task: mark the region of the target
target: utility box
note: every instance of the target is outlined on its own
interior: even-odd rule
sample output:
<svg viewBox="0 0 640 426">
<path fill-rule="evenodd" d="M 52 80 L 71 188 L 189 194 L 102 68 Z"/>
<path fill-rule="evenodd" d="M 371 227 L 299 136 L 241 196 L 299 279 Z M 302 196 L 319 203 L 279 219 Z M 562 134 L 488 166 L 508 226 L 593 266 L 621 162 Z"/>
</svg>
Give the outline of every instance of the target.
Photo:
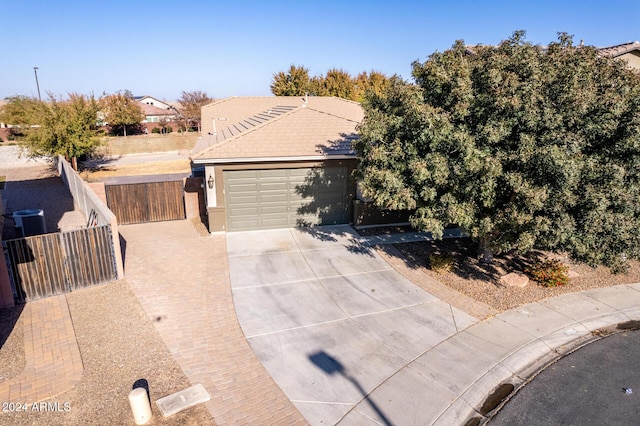
<svg viewBox="0 0 640 426">
<path fill-rule="evenodd" d="M 24 237 L 43 234 L 47 233 L 45 217 L 43 209 L 27 209 L 13 212 L 13 218 L 17 232 L 20 237 Z"/>
</svg>

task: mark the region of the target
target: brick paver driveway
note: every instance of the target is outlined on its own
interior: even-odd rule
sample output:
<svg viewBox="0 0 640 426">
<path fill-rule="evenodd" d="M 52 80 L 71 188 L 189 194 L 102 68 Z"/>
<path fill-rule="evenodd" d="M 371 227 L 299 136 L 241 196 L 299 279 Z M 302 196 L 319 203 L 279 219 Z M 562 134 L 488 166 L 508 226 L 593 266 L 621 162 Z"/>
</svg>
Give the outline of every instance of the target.
<svg viewBox="0 0 640 426">
<path fill-rule="evenodd" d="M 211 395 L 211 400 L 206 405 L 217 423 L 233 425 L 304 424 L 305 420 L 273 381 L 250 349 L 237 322 L 230 288 L 225 235 L 200 236 L 188 220 L 123 226 L 119 230 L 126 241 L 125 270 L 127 281 L 156 327 L 167 346 L 192 383 L 202 383 Z"/>
</svg>

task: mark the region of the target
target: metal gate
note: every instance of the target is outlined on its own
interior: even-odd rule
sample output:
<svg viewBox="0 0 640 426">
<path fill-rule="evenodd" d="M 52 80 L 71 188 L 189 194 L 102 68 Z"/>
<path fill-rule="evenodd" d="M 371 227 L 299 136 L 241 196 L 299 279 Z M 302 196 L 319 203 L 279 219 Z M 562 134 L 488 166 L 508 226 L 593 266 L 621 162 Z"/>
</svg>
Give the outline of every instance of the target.
<svg viewBox="0 0 640 426">
<path fill-rule="evenodd" d="M 184 192 L 184 186 L 182 181 L 169 181 L 167 182 L 156 182 L 110 185 L 105 185 L 106 198 L 108 207 L 116 215 L 119 225 L 172 220 L 180 220 L 185 219 Z"/>
<path fill-rule="evenodd" d="M 116 262 L 110 225 L 72 231 L 40 235 L 5 241 L 5 245 L 15 303 L 22 303 L 116 280 L 117 278 Z"/>
</svg>

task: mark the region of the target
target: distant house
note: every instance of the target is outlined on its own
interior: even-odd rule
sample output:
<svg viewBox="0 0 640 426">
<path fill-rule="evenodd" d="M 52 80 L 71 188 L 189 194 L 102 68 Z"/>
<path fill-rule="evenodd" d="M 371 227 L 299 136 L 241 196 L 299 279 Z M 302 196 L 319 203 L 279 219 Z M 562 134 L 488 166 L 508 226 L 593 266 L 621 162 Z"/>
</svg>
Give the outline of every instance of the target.
<svg viewBox="0 0 640 426">
<path fill-rule="evenodd" d="M 640 70 L 640 41 L 635 41 L 612 46 L 599 48 L 598 51 L 603 56 L 626 60 L 630 68 L 631 68 Z"/>
<path fill-rule="evenodd" d="M 174 109 L 165 109 L 161 108 L 148 104 L 141 104 L 141 108 L 145 116 L 145 120 L 143 120 L 143 123 L 156 123 L 163 119 L 169 122 L 174 121 L 178 116 L 178 112 Z"/>
<path fill-rule="evenodd" d="M 146 105 L 150 105 L 158 108 L 168 110 L 174 108 L 172 107 L 174 106 L 167 102 L 161 101 L 157 99 L 150 96 L 134 96 L 133 99 L 141 103 Z"/>
<path fill-rule="evenodd" d="M 159 100 L 150 96 L 134 96 L 134 100 L 138 101 L 141 104 L 141 108 L 145 116 L 143 123 L 157 123 L 161 120 L 164 119 L 169 122 L 177 120 L 179 114 L 175 106 L 168 102 L 162 101 Z"/>
</svg>

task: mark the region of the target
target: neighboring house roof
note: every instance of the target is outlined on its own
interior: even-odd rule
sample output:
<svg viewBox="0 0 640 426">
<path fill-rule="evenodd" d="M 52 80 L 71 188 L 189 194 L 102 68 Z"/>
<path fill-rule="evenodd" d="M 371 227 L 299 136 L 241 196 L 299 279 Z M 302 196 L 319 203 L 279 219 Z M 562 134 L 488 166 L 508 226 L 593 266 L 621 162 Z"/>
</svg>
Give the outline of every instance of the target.
<svg viewBox="0 0 640 426">
<path fill-rule="evenodd" d="M 614 58 L 636 50 L 640 50 L 640 41 L 634 41 L 613 46 L 598 48 L 599 53 L 604 56 L 614 57 Z"/>
<path fill-rule="evenodd" d="M 176 112 L 172 109 L 167 109 L 159 108 L 149 104 L 140 103 L 141 109 L 146 117 L 153 116 L 175 116 Z"/>
<path fill-rule="evenodd" d="M 145 96 L 147 95 L 143 96 L 134 96 L 133 99 L 139 102 L 144 103 L 152 104 L 153 105 L 162 107 L 166 107 L 170 106 L 170 102 L 162 101 L 158 99 L 151 96 Z"/>
<path fill-rule="evenodd" d="M 300 97 L 258 97 L 254 98 L 229 98 L 203 107 L 203 119 L 213 113 L 220 128 L 215 136 L 221 135 L 222 140 L 192 158 L 195 163 L 241 161 L 252 161 L 280 159 L 321 159 L 338 156 L 355 156 L 350 143 L 357 137 L 356 126 L 362 121 L 364 114 L 362 108 L 358 103 L 334 97 L 309 97 L 307 103 Z"/>
<path fill-rule="evenodd" d="M 640 51 L 640 41 L 634 41 L 612 46 L 596 48 L 601 56 L 606 56 L 615 58 L 620 56 L 637 50 Z M 475 52 L 476 45 L 465 45 L 466 53 L 470 54 L 474 54 Z M 543 50 L 547 50 L 547 46 L 540 46 Z M 582 42 L 578 47 L 583 46 Z"/>
</svg>

